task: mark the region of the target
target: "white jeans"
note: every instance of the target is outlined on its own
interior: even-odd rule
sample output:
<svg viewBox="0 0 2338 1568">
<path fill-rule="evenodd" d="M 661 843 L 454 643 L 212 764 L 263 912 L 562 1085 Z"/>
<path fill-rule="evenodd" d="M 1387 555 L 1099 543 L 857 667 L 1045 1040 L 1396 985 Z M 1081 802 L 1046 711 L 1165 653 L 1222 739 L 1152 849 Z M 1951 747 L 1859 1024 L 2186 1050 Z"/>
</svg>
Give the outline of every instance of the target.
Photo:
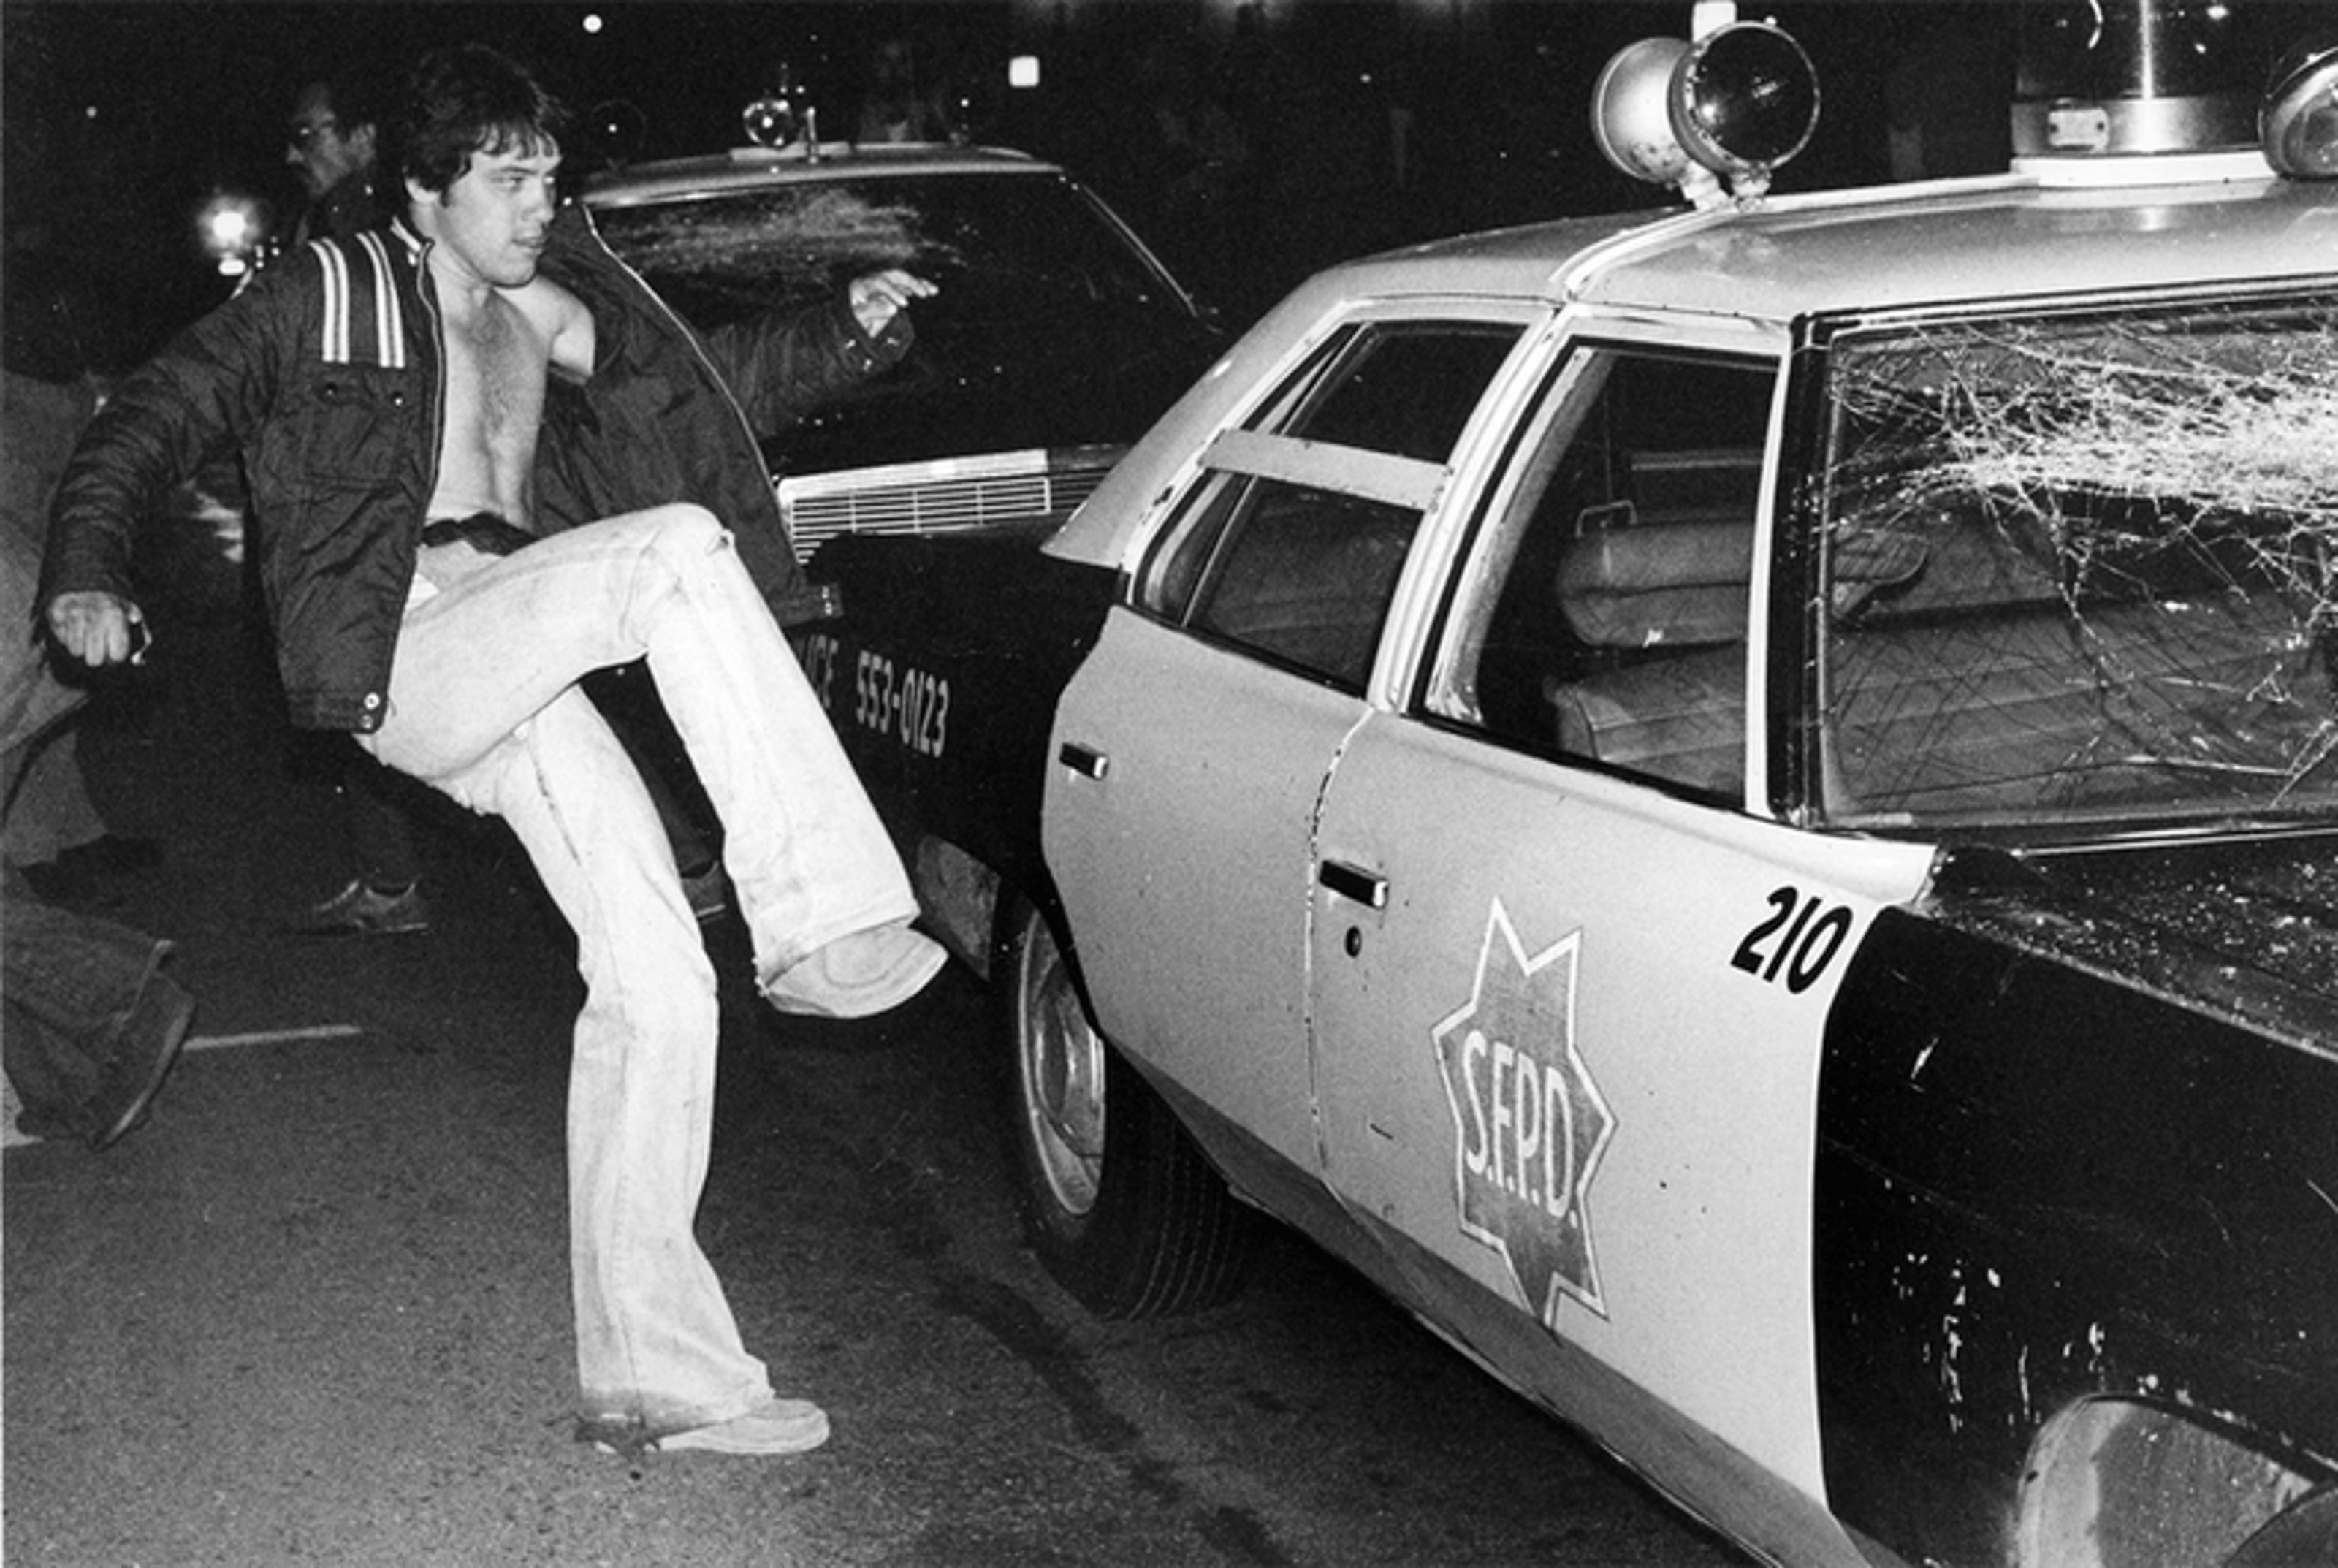
<svg viewBox="0 0 2338 1568">
<path fill-rule="evenodd" d="M 765 1365 L 744 1350 L 732 1313 L 692 1229 L 708 1164 L 718 1024 L 714 976 L 655 809 L 633 764 L 575 681 L 592 670 L 643 657 L 725 828 L 723 858 L 752 936 L 759 979 L 770 977 L 829 941 L 916 913 L 902 866 L 801 670 L 718 522 L 701 507 L 675 504 L 549 536 L 508 557 L 471 564 L 462 544 L 434 552 L 403 622 L 383 726 L 365 742 L 380 760 L 510 825 L 575 932 L 586 995 L 575 1029 L 567 1120 L 573 1281 L 583 1416 L 652 1437 L 729 1419 L 771 1396 Z"/>
</svg>

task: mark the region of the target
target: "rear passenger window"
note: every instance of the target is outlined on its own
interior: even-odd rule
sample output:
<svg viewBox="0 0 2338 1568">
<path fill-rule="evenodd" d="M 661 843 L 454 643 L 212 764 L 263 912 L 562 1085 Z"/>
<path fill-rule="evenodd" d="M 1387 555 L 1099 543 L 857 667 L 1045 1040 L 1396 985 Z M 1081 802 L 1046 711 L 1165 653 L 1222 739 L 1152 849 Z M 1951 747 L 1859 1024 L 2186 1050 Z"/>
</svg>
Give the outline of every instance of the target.
<svg viewBox="0 0 2338 1568">
<path fill-rule="evenodd" d="M 1364 324 L 1335 333 L 1236 430 L 1221 436 L 1204 456 L 1202 474 L 1182 501 L 1138 582 L 1139 608 L 1342 689 L 1361 690 L 1406 559 L 1425 513 L 1443 490 L 1450 454 L 1518 333 L 1507 324 L 1437 321 Z"/>
<path fill-rule="evenodd" d="M 1407 323 L 1361 330 L 1318 383 L 1307 387 L 1289 417 L 1273 427 L 1282 435 L 1442 464 L 1449 457 L 1469 417 L 1518 334 L 1508 328 Z"/>
<path fill-rule="evenodd" d="M 1226 487 L 1228 525 L 1216 556 L 1209 592 L 1196 598 L 1188 623 L 1195 629 L 1265 653 L 1280 662 L 1351 688 L 1360 688 L 1369 672 L 1380 623 L 1420 517 L 1413 510 L 1338 492 L 1266 479 L 1250 479 Z"/>
<path fill-rule="evenodd" d="M 1743 794 L 1746 740 L 1747 637 L 1765 436 L 1777 371 L 1771 362 L 1665 356 L 1593 347 L 1570 355 L 1546 397 L 1518 466 L 1497 498 L 1498 511 L 1472 561 L 1428 699 L 1430 710 L 1516 744 L 1734 799 Z"/>
<path fill-rule="evenodd" d="M 2110 819 L 2227 821 L 2267 816 L 2326 817 L 2338 797 L 2338 555 L 2332 547 L 2330 442 L 2315 417 L 2338 374 L 2338 309 L 2315 298 L 2025 319 L 1972 318 L 1841 337 L 1830 347 L 1818 672 L 1817 773 L 1829 820 L 1879 829 Z"/>
</svg>

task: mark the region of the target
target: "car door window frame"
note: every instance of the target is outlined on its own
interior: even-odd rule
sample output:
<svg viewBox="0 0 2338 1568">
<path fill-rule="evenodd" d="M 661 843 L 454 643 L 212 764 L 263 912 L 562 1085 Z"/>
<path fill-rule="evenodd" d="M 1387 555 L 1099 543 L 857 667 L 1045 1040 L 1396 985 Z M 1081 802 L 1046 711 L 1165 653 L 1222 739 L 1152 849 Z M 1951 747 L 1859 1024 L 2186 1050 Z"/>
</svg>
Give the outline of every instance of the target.
<svg viewBox="0 0 2338 1568">
<path fill-rule="evenodd" d="M 1736 807 L 1766 798 L 1769 747 L 1755 743 L 1766 731 L 1767 647 L 1778 444 L 1788 393 L 1788 341 L 1769 330 L 1663 331 L 1587 318 L 1561 323 L 1529 396 L 1517 399 L 1518 413 L 1504 436 L 1498 470 L 1491 477 L 1437 614 L 1408 706 L 1426 721 L 1471 733 L 1504 748 L 1620 775 L 1675 793 Z M 1478 703 L 1472 680 L 1496 600 L 1512 585 L 1522 505 L 1540 505 L 1606 388 L 1606 369 L 1619 357 L 1693 361 L 1768 377 L 1751 509 L 1742 521 L 1751 550 L 1745 575 L 1744 638 L 1736 646 L 1745 719 L 1737 741 L 1746 756 L 1745 776 L 1720 786 L 1565 753 L 1554 723 L 1544 734 L 1489 722 Z"/>
<path fill-rule="evenodd" d="M 1345 691 L 1364 691 L 1408 563 L 1454 479 L 1451 454 L 1461 450 L 1519 349 L 1528 321 L 1511 311 L 1495 315 L 1429 309 L 1401 313 L 1372 312 L 1344 319 L 1323 333 L 1262 396 L 1209 444 L 1177 495 L 1166 503 L 1132 581 L 1131 603 L 1142 613 Z M 1465 337 L 1483 338 L 1492 361 L 1476 372 L 1475 389 L 1444 411 L 1452 432 L 1441 462 L 1287 433 L 1306 429 L 1357 365 L 1369 366 L 1383 342 L 1414 338 L 1452 342 Z M 1302 613 L 1315 624 L 1270 631 L 1271 614 L 1250 627 L 1242 615 L 1222 612 L 1218 603 L 1252 521 L 1267 513 L 1299 532 L 1320 521 L 1336 534 L 1342 515 L 1353 523 L 1331 583 L 1295 575 L 1280 584 L 1286 607 L 1314 600 Z M 1263 603 L 1279 585 L 1262 577 L 1241 580 Z"/>
</svg>

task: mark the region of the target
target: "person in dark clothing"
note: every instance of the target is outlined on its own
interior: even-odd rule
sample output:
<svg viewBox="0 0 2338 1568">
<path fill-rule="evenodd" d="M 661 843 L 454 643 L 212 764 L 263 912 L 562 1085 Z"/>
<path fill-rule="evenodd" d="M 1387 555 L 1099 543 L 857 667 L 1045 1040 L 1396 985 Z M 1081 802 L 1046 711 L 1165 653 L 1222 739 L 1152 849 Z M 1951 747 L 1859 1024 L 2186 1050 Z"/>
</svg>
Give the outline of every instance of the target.
<svg viewBox="0 0 2338 1568">
<path fill-rule="evenodd" d="M 764 1363 L 749 1353 L 692 1228 L 710 1152 L 718 1016 L 714 972 L 642 777 L 577 682 L 591 671 L 643 661 L 724 826 L 723 859 L 748 928 L 759 989 L 780 1012 L 863 1017 L 915 996 L 942 966 L 897 854 L 771 612 L 801 579 L 751 433 L 756 406 L 868 374 L 907 347 L 909 305 L 934 289 L 902 271 L 870 273 L 810 309 L 693 335 L 599 240 L 583 207 L 557 200 L 560 113 L 530 74 L 496 51 L 475 44 L 425 55 L 394 118 L 391 152 L 406 206 L 391 230 L 306 247 L 192 328 L 121 387 L 88 429 L 59 489 L 42 593 L 45 625 L 65 652 L 97 666 L 128 658 L 143 618 L 126 574 L 133 529 L 174 475 L 230 442 L 244 450 L 280 675 L 296 723 L 351 731 L 380 760 L 510 826 L 573 928 L 586 995 L 575 1029 L 566 1128 L 581 1436 L 606 1446 L 784 1455 L 825 1442 L 830 1422 L 816 1404 L 774 1396 Z"/>
<path fill-rule="evenodd" d="M 18 863 L 19 843 L 57 833 L 55 797 L 66 794 L 102 829 L 82 788 L 79 761 L 62 745 L 93 693 L 59 679 L 33 628 L 34 586 L 40 576 L 42 543 L 32 521 L 44 513 L 93 400 L 84 387 L 22 373 L 12 365 L 0 389 L 0 423 L 8 456 L 0 498 L 0 837 L 11 852 L 0 859 L 0 1064 L 23 1107 L 17 1129 L 33 1137 L 74 1136 L 102 1152 L 141 1123 L 179 1052 L 193 1014 L 193 1001 L 162 968 L 172 944 L 76 906 L 61 874 L 113 836 L 84 838 L 61 856 Z"/>
<path fill-rule="evenodd" d="M 294 168 L 308 201 L 289 241 L 294 248 L 315 237 L 341 236 L 376 226 L 387 217 L 377 187 L 378 119 L 370 76 L 342 71 L 305 83 L 296 93 L 286 126 L 286 162 Z"/>
<path fill-rule="evenodd" d="M 328 740 L 355 872 L 340 887 L 297 912 L 288 925 L 297 934 L 400 936 L 425 933 L 431 926 L 414 828 L 390 771 L 339 736 Z M 379 120 L 372 78 L 354 71 L 339 71 L 304 83 L 295 93 L 287 123 L 285 160 L 295 170 L 307 199 L 287 247 L 297 248 L 317 238 L 344 239 L 381 225 L 388 218 L 377 187 Z"/>
<path fill-rule="evenodd" d="M 2010 113 L 2015 76 L 2013 49 L 2006 28 L 1976 24 L 1975 16 L 1954 12 L 1910 35 L 1884 83 L 1888 159 L 1894 181 L 1929 180 L 2000 173 L 2009 168 L 2012 156 Z"/>
<path fill-rule="evenodd" d="M 90 282 L 81 258 L 64 250 L 56 228 L 35 219 L 8 226 L 0 273 L 0 544 L 7 553 L 7 600 L 17 617 L 0 625 L 28 635 L 32 583 L 36 580 L 50 502 L 77 436 L 119 370 L 118 318 Z M 7 651 L 5 683 L 11 693 L 0 723 L 0 855 L 35 895 L 54 904 L 79 905 L 104 896 L 115 876 L 149 870 L 162 859 L 155 842 L 113 832 L 89 791 L 79 755 L 80 713 L 56 709 L 54 722 L 26 723 L 23 703 L 58 701 L 84 711 L 88 690 L 61 686 L 39 662 L 36 646 L 20 635 Z"/>
<path fill-rule="evenodd" d="M 23 1109 L 16 1127 L 30 1137 L 72 1136 L 103 1152 L 143 1122 L 188 1034 L 196 1001 L 163 969 L 174 944 L 103 916 L 49 905 L 11 867 L 0 867 L 0 1059 Z"/>
<path fill-rule="evenodd" d="M 304 936 L 416 936 L 432 926 L 410 784 L 342 737 L 327 739 L 352 872 L 338 887 L 295 911 L 286 927 Z M 378 186 L 381 90 L 370 72 L 344 68 L 304 83 L 295 95 L 286 129 L 286 161 L 296 169 L 308 200 L 292 234 L 293 247 L 317 238 L 346 239 L 384 224 L 390 218 Z M 669 832 L 692 910 L 702 923 L 728 912 L 728 896 L 713 838 L 686 798 L 695 791 L 667 776 L 675 764 L 635 739 L 643 729 L 656 730 L 653 701 L 624 671 L 593 676 L 587 688 L 615 719 L 617 734 L 635 759 Z"/>
</svg>

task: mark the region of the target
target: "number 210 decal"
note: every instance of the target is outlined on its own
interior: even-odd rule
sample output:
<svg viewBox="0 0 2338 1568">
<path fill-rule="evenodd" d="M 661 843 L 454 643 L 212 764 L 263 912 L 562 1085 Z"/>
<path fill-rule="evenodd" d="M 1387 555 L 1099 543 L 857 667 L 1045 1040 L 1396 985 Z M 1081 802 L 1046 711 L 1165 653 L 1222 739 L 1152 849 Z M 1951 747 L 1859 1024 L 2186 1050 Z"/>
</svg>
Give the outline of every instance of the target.
<svg viewBox="0 0 2338 1568">
<path fill-rule="evenodd" d="M 1793 887 L 1781 887 L 1767 896 L 1772 913 L 1754 927 L 1738 946 L 1731 960 L 1733 966 L 1771 984 L 1782 979 L 1789 991 L 1799 995 L 1821 978 L 1842 947 L 1855 921 L 1852 910 L 1839 904 L 1822 908 L 1818 896 L 1805 897 Z"/>
</svg>

